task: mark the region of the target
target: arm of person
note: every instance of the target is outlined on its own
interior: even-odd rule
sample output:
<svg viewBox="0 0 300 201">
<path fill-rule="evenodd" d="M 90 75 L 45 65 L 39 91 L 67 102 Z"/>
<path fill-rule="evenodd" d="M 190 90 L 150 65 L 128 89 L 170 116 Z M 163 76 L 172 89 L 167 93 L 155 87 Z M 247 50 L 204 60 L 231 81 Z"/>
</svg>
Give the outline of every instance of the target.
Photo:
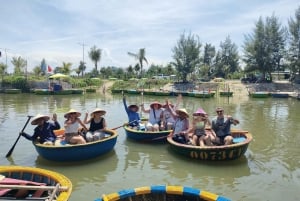
<svg viewBox="0 0 300 201">
<path fill-rule="evenodd" d="M 78 118 L 77 119 L 78 123 L 83 127 L 85 131 L 89 131 L 88 130 L 84 123 Z"/>
<path fill-rule="evenodd" d="M 20 135 L 24 137 L 28 140 L 32 141 L 33 140 L 32 136 L 24 132 L 21 132 Z"/>
<path fill-rule="evenodd" d="M 141 104 L 141 110 L 145 113 L 150 113 L 150 109 L 146 109 L 144 108 L 144 104 Z"/>
<path fill-rule="evenodd" d="M 126 98 L 124 94 L 123 97 L 123 103 L 125 110 L 128 115 L 129 111 L 126 101 Z"/>
<path fill-rule="evenodd" d="M 88 119 L 88 113 L 87 111 L 83 122 L 85 124 L 89 124 L 91 121 L 91 119 Z"/>
</svg>

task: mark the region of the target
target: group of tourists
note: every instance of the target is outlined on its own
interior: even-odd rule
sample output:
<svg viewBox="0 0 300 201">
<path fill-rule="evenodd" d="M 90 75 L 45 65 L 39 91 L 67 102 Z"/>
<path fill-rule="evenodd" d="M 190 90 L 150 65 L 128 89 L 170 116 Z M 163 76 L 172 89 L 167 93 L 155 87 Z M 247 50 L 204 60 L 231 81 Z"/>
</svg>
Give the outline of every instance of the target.
<svg viewBox="0 0 300 201">
<path fill-rule="evenodd" d="M 68 144 L 83 144 L 94 141 L 99 140 L 105 137 L 105 133 L 104 132 L 107 127 L 107 125 L 104 117 L 102 116 L 106 114 L 106 111 L 97 107 L 93 112 L 92 111 L 89 118 L 89 112 L 86 112 L 85 117 L 83 121 L 80 119 L 81 113 L 73 109 L 64 114 L 65 119 L 64 124 L 64 130 L 65 128 L 64 137 L 64 142 Z M 27 139 L 33 141 L 37 141 L 42 144 L 49 145 L 61 145 L 61 140 L 55 135 L 54 131 L 62 128 L 57 120 L 57 115 L 53 114 L 52 118 L 52 122 L 50 122 L 50 116 L 46 115 L 38 114 L 32 119 L 31 124 L 36 126 L 34 129 L 34 134 L 30 135 L 24 132 L 19 133 Z M 90 124 L 87 128 L 86 124 Z"/>
<path fill-rule="evenodd" d="M 128 116 L 128 126 L 133 129 L 137 130 L 157 132 L 167 130 L 172 130 L 172 137 L 175 142 L 197 146 L 228 145 L 233 142 L 233 138 L 230 133 L 231 124 L 237 125 L 239 121 L 230 116 L 225 117 L 223 108 L 219 107 L 216 110 L 217 116 L 210 121 L 207 113 L 201 108 L 200 108 L 192 114 L 193 118 L 191 124 L 189 121 L 189 116 L 190 116 L 185 108 L 177 108 L 182 100 L 181 94 L 177 98 L 176 105 L 167 100 L 164 105 L 156 101 L 152 102 L 147 110 L 142 103 L 140 106 L 142 111 L 143 112 L 149 115 L 146 123 L 142 123 L 139 112 L 139 106 L 135 104 L 127 106 L 126 98 L 123 94 L 123 102 L 125 110 Z M 85 117 L 83 121 L 80 119 L 81 113 L 73 109 L 64 114 L 64 141 L 68 144 L 83 144 L 105 138 L 105 130 L 107 126 L 104 116 L 106 111 L 97 107 L 93 112 L 90 113 L 86 112 Z M 33 119 L 31 122 L 32 125 L 36 125 L 33 136 L 23 132 L 19 134 L 23 136 L 27 139 L 33 141 L 37 141 L 42 144 L 51 145 L 61 145 L 61 140 L 55 135 L 54 131 L 62 128 L 57 120 L 57 115 L 53 114 L 51 123 L 50 120 L 50 116 L 38 114 Z"/>
<path fill-rule="evenodd" d="M 233 143 L 233 138 L 230 132 L 231 126 L 232 124 L 237 125 L 239 121 L 228 115 L 225 117 L 223 108 L 217 106 L 216 111 L 217 115 L 210 121 L 207 113 L 201 108 L 197 109 L 192 115 L 193 118 L 191 124 L 189 121 L 189 116 L 190 116 L 185 108 L 177 108 L 182 99 L 182 95 L 178 95 L 176 104 L 174 105 L 167 100 L 164 105 L 156 101 L 155 101 L 150 104 L 150 108 L 146 109 L 143 104 L 140 105 L 142 112 L 149 114 L 146 124 L 142 123 L 139 114 L 139 106 L 134 104 L 127 106 L 126 99 L 123 95 L 123 103 L 129 119 L 129 126 L 133 129 L 157 132 L 165 130 L 173 130 L 172 135 L 173 140 L 180 143 L 198 146 L 228 145 Z"/>
</svg>

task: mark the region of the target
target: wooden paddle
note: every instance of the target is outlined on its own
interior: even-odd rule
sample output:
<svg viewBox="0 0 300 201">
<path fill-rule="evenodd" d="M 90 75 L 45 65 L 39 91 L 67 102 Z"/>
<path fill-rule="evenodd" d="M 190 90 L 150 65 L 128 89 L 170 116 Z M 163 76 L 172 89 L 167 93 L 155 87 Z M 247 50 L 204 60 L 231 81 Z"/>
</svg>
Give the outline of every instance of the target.
<svg viewBox="0 0 300 201">
<path fill-rule="evenodd" d="M 110 129 L 112 130 L 116 130 L 117 129 L 125 126 L 137 121 L 138 120 L 134 120 L 130 122 L 129 122 L 117 127 Z"/>
<path fill-rule="evenodd" d="M 19 135 L 15 142 L 11 148 L 6 155 L 6 157 L 12 156 L 11 155 L 15 147 L 21 136 L 21 134 L 25 129 L 27 125 L 32 117 L 32 116 L 27 115 L 29 116 L 27 116 L 28 118 L 23 128 L 19 134 Z"/>
<path fill-rule="evenodd" d="M 0 189 L 17 189 L 34 190 L 55 190 L 56 188 L 56 191 L 67 191 L 68 189 L 68 187 L 66 186 L 42 186 L 26 185 L 4 185 L 0 184 Z"/>
</svg>

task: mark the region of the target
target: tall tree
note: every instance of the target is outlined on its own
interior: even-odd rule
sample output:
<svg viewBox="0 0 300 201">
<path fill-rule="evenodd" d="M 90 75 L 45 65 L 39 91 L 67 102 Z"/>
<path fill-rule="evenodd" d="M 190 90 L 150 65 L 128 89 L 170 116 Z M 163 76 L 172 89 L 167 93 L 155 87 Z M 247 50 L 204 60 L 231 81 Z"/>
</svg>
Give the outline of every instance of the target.
<svg viewBox="0 0 300 201">
<path fill-rule="evenodd" d="M 98 62 L 100 62 L 102 53 L 102 50 L 97 48 L 96 46 L 93 46 L 90 50 L 89 54 L 88 52 L 90 59 L 94 62 L 95 66 L 95 70 L 98 71 L 97 66 L 98 66 Z"/>
<path fill-rule="evenodd" d="M 45 59 L 43 58 L 41 62 L 40 69 L 41 67 L 41 71 L 43 74 L 44 76 L 46 74 L 47 66 Z"/>
<path fill-rule="evenodd" d="M 297 10 L 295 12 L 295 19 L 291 18 L 290 18 L 288 22 L 289 28 L 288 26 L 289 33 L 290 39 L 289 37 L 289 42 L 288 59 L 290 63 L 290 68 L 291 72 L 295 75 L 297 72 L 299 76 L 300 74 L 300 5 Z"/>
<path fill-rule="evenodd" d="M 81 72 L 83 78 L 84 71 L 86 70 L 86 68 L 85 63 L 82 61 L 81 60 L 78 68 L 79 72 L 78 77 Z"/>
<path fill-rule="evenodd" d="M 222 70 L 226 78 L 231 74 L 235 72 L 239 71 L 239 58 L 237 45 L 234 44 L 231 40 L 229 36 L 225 39 L 225 41 L 220 43 L 220 45 L 221 51 L 220 49 L 221 57 L 221 61 L 220 59 L 221 65 L 218 65 L 223 67 L 223 69 Z"/>
<path fill-rule="evenodd" d="M 1 84 L 3 82 L 4 76 L 6 72 L 7 67 L 6 64 L 2 63 L 0 63 L 0 68 L 1 80 Z"/>
<path fill-rule="evenodd" d="M 27 61 L 21 57 L 20 56 L 18 57 L 13 57 L 11 61 L 11 62 L 14 66 L 14 73 L 18 75 L 22 75 L 24 72 L 24 68 L 26 67 L 27 63 Z"/>
<path fill-rule="evenodd" d="M 172 62 L 176 69 L 179 73 L 179 77 L 185 82 L 187 81 L 187 76 L 194 71 L 196 66 L 200 64 L 200 54 L 201 44 L 199 41 L 198 36 L 193 35 L 190 33 L 189 35 L 185 36 L 185 34 L 182 34 L 177 42 L 177 45 L 172 49 L 174 62 Z"/>
<path fill-rule="evenodd" d="M 128 56 L 129 55 L 133 57 L 137 60 L 138 60 L 140 68 L 140 77 L 143 77 L 142 73 L 143 71 L 143 61 L 145 61 L 148 65 L 148 62 L 146 58 L 146 53 L 145 48 L 141 48 L 138 53 L 134 53 L 128 52 Z"/>
<path fill-rule="evenodd" d="M 284 54 L 285 35 L 284 34 L 285 32 L 278 21 L 278 19 L 274 15 L 271 17 L 267 17 L 265 23 L 261 17 L 259 19 L 254 30 L 254 33 L 246 36 L 244 46 L 244 57 L 243 59 L 246 64 L 246 71 L 254 71 L 256 70 L 262 73 L 264 78 L 268 77 L 271 78 L 271 73 L 279 67 L 280 61 Z"/>
</svg>

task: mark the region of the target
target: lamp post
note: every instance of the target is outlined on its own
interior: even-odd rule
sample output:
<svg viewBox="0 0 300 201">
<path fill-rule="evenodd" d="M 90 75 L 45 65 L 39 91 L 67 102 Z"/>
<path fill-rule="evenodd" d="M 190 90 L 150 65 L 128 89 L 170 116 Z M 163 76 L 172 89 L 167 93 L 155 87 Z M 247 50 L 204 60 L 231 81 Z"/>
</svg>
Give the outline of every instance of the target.
<svg viewBox="0 0 300 201">
<path fill-rule="evenodd" d="M 82 54 L 83 58 L 83 64 L 84 62 L 84 48 L 86 45 L 84 42 L 80 43 L 81 42 L 77 43 L 82 46 L 83 50 Z"/>
</svg>

